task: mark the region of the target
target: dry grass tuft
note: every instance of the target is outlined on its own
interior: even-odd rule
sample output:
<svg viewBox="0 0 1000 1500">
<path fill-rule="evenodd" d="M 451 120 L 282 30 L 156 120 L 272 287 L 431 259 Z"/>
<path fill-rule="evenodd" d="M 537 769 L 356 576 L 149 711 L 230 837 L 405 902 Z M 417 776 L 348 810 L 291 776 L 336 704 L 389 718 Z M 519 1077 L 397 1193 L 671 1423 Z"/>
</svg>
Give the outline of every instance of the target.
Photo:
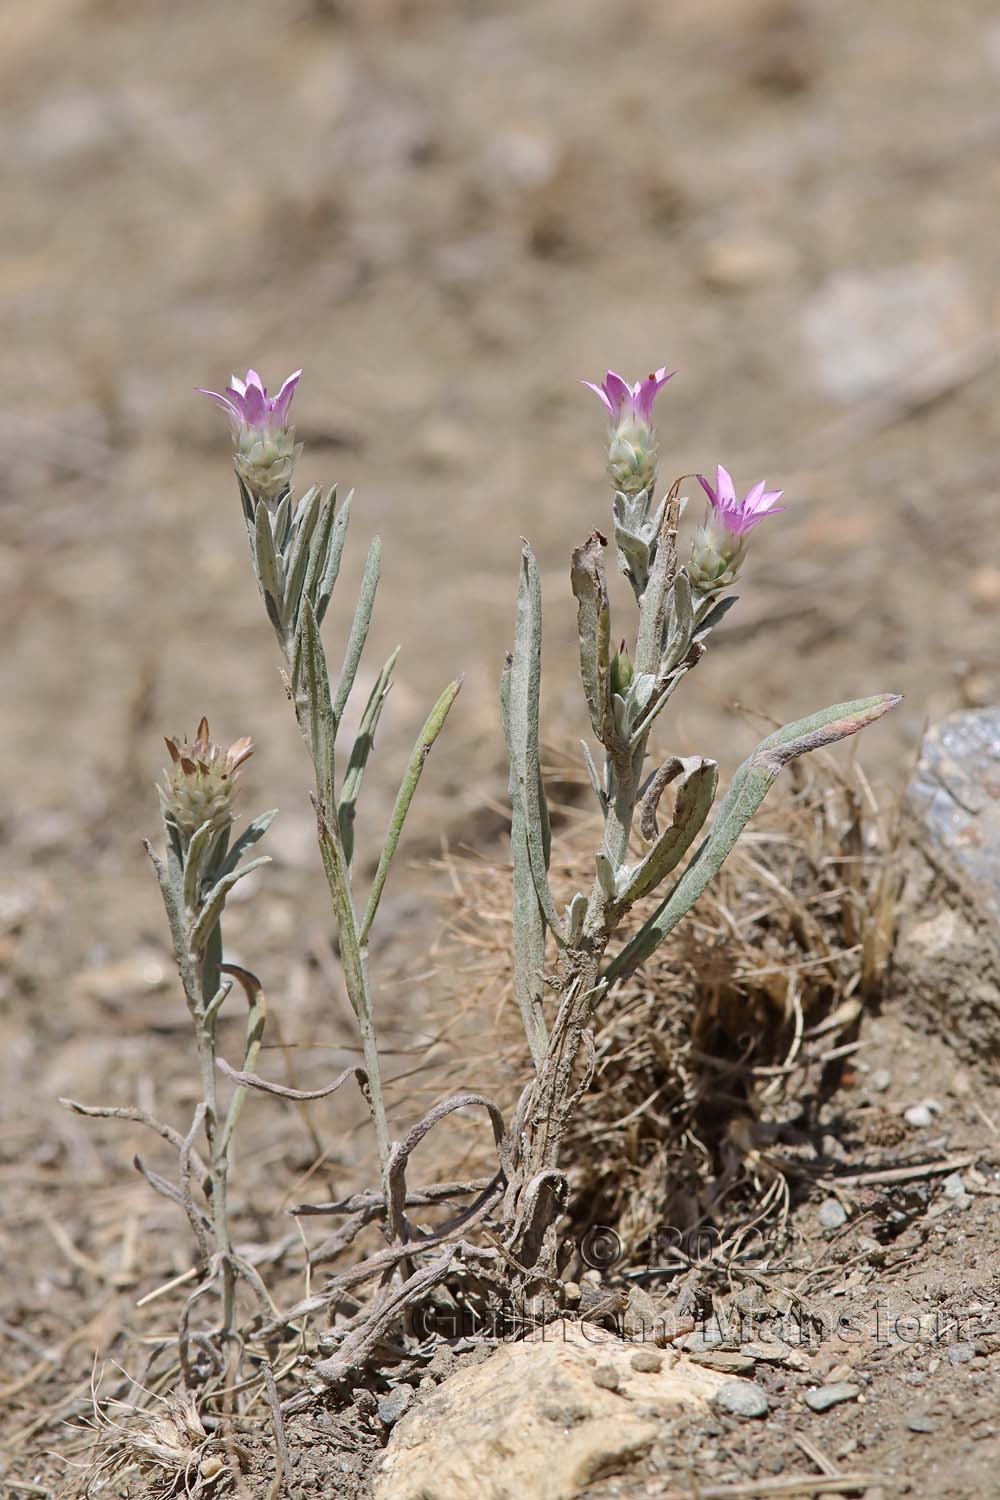
<svg viewBox="0 0 1000 1500">
<path fill-rule="evenodd" d="M 767 1244 L 778 1237 L 786 1216 L 795 1152 L 817 1134 L 817 1109 L 851 1064 L 861 1010 L 880 997 L 891 951 L 895 901 L 893 819 L 884 815 L 858 765 L 820 754 L 789 768 L 709 892 L 644 970 L 600 1005 L 594 1019 L 595 1077 L 580 1103 L 564 1156 L 574 1189 L 568 1231 L 579 1239 L 593 1224 L 613 1227 L 622 1243 L 623 1264 L 647 1264 L 664 1226 L 719 1235 L 730 1252 L 752 1232 Z M 531 1072 L 510 978 L 509 865 L 463 854 L 446 860 L 458 907 L 442 945 L 455 982 L 448 1029 L 465 1078 L 510 1108 Z M 600 836 L 599 820 L 572 805 L 562 808 L 552 854 L 552 883 L 562 899 L 581 888 Z"/>
</svg>

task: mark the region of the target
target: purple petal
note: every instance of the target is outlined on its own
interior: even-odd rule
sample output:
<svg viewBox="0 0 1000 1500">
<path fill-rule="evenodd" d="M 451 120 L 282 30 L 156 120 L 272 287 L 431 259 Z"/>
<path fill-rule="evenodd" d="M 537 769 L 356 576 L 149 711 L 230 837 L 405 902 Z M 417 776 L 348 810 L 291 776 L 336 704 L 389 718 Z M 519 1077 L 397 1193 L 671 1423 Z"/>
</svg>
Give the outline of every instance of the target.
<svg viewBox="0 0 1000 1500">
<path fill-rule="evenodd" d="M 717 465 L 717 472 L 716 487 L 719 503 L 726 507 L 736 505 L 735 489 L 731 475 L 722 465 Z"/>
<path fill-rule="evenodd" d="M 631 402 L 633 398 L 633 389 L 622 377 L 615 372 L 609 370 L 606 374 L 604 388 L 612 414 L 617 418 L 626 403 Z"/>
<path fill-rule="evenodd" d="M 605 406 L 608 411 L 613 414 L 613 410 L 611 402 L 604 388 L 588 381 L 582 381 L 581 383 L 594 392 L 599 398 Z"/>
<path fill-rule="evenodd" d="M 742 502 L 742 508 L 752 513 L 757 511 L 760 508 L 759 503 L 764 493 L 765 481 L 760 481 L 749 489 Z"/>
<path fill-rule="evenodd" d="M 232 419 L 238 422 L 242 420 L 241 412 L 237 408 L 227 397 L 219 393 L 202 388 L 195 388 L 196 392 L 208 396 L 225 408 L 230 415 Z"/>
<path fill-rule="evenodd" d="M 241 396 L 245 394 L 246 388 L 246 382 L 233 373 L 231 377 L 229 388 L 234 390 Z"/>
<path fill-rule="evenodd" d="M 713 507 L 717 506 L 718 502 L 717 494 L 705 476 L 699 474 L 696 476 L 710 503 Z"/>
<path fill-rule="evenodd" d="M 260 386 L 252 382 L 248 377 L 247 388 L 243 403 L 243 419 L 246 425 L 253 427 L 262 425 L 268 415 L 268 406 L 265 394 Z"/>
<path fill-rule="evenodd" d="M 675 372 L 667 373 L 666 367 L 651 373 L 644 381 L 637 383 L 634 389 L 634 403 L 637 414 L 642 421 L 649 423 L 651 419 L 653 404 L 659 392 Z"/>
<path fill-rule="evenodd" d="M 285 379 L 277 395 L 272 402 L 272 410 L 281 423 L 285 422 L 289 406 L 302 373 L 301 368 Z"/>
<path fill-rule="evenodd" d="M 267 392 L 259 374 L 253 369 L 248 369 L 246 379 L 246 386 L 249 388 L 253 387 L 260 391 L 261 394 L 266 400 Z"/>
</svg>

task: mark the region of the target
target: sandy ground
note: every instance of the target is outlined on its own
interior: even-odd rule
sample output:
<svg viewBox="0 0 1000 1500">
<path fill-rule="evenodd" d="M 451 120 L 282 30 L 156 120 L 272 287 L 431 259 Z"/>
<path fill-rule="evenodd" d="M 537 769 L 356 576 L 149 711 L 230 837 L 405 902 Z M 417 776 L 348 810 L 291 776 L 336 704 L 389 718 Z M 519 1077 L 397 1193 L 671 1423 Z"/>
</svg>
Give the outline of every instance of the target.
<svg viewBox="0 0 1000 1500">
<path fill-rule="evenodd" d="M 69 1384 L 12 1396 L 17 1443 L 48 1401 L 57 1424 L 85 1384 L 93 1346 L 110 1351 L 137 1293 L 184 1264 L 184 1245 L 161 1239 L 172 1219 L 130 1176 L 131 1139 L 59 1116 L 57 1094 L 138 1096 L 184 1113 L 183 1018 L 164 956 L 162 920 L 139 840 L 154 829 L 160 738 L 209 714 L 221 736 L 256 736 L 247 806 L 280 805 L 267 892 L 235 913 L 233 950 L 263 974 L 303 1083 L 325 1077 L 351 1044 L 343 1003 L 312 956 L 322 948 L 326 914 L 312 849 L 303 757 L 279 684 L 270 632 L 250 579 L 221 420 L 191 389 L 256 363 L 273 383 L 301 364 L 302 476 L 358 487 L 353 553 L 327 631 L 342 632 L 366 537 L 377 528 L 387 548 L 369 670 L 400 640 L 405 650 L 370 782 L 360 847 L 371 853 L 409 743 L 439 685 L 464 670 L 465 690 L 427 776 L 395 887 L 385 1002 L 401 1075 L 420 1065 L 429 997 L 425 859 L 441 842 L 484 844 L 498 831 L 503 779 L 496 697 L 522 533 L 532 539 L 545 571 L 548 737 L 562 747 L 585 726 L 571 667 L 575 620 L 566 577 L 569 549 L 606 517 L 601 410 L 578 380 L 666 363 L 680 372 L 659 401 L 664 477 L 725 463 L 744 485 L 762 476 L 786 489 L 789 512 L 757 533 L 742 602 L 673 715 L 669 749 L 713 753 L 731 770 L 754 734 L 738 703 L 778 718 L 884 688 L 906 693 L 905 706 L 868 738 L 865 765 L 898 786 L 929 715 L 1000 696 L 995 244 L 1000 230 L 1000 28 L 988 0 L 763 4 L 758 0 L 488 3 L 394 0 L 125 4 L 118 0 L 35 0 L 0 17 L 3 114 L 0 397 L 0 614 L 4 627 L 0 922 L 0 1148 L 11 1299 L 0 1354 L 9 1385 L 78 1330 Z M 311 1157 L 308 1132 L 252 1126 L 278 1204 Z M 339 1182 L 349 1181 L 360 1151 L 349 1109 L 324 1115 Z M 52 1221 L 104 1271 L 72 1262 Z M 411 1114 L 418 1084 L 401 1082 L 397 1107 Z"/>
</svg>

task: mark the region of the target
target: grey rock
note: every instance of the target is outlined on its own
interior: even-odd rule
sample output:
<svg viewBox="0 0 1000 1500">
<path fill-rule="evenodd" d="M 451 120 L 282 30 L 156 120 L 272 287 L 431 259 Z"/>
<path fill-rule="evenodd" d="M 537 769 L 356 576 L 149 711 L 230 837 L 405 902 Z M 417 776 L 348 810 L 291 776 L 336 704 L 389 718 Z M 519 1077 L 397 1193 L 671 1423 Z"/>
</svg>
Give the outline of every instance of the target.
<svg viewBox="0 0 1000 1500">
<path fill-rule="evenodd" d="M 870 1080 L 872 1089 L 878 1092 L 885 1092 L 891 1085 L 892 1080 L 890 1072 L 885 1069 L 878 1069 L 872 1075 Z"/>
<path fill-rule="evenodd" d="M 725 1381 L 714 1397 L 715 1404 L 719 1409 L 731 1415 L 746 1419 L 761 1418 L 767 1415 L 769 1410 L 769 1402 L 766 1393 L 758 1386 L 750 1381 L 740 1380 Z"/>
<path fill-rule="evenodd" d="M 853 1400 L 860 1394 L 860 1387 L 847 1381 L 827 1385 L 807 1392 L 804 1399 L 811 1410 L 818 1413 L 823 1412 L 838 1404 Z"/>
<path fill-rule="evenodd" d="M 905 1424 L 909 1431 L 917 1433 L 933 1433 L 936 1429 L 936 1425 L 925 1413 L 913 1412 L 906 1417 Z"/>
<path fill-rule="evenodd" d="M 609 1361 L 598 1365 L 594 1371 L 592 1377 L 594 1384 L 603 1389 L 613 1391 L 618 1391 L 620 1383 L 620 1375 L 614 1364 Z"/>
<path fill-rule="evenodd" d="M 950 1364 L 956 1366 L 967 1363 L 975 1357 L 975 1346 L 969 1343 L 959 1342 L 949 1347 L 947 1356 Z"/>
<path fill-rule="evenodd" d="M 847 1222 L 848 1215 L 841 1203 L 836 1198 L 827 1198 L 820 1206 L 818 1215 L 820 1224 L 823 1229 L 829 1231 L 837 1230 Z"/>
<path fill-rule="evenodd" d="M 883 395 L 887 387 L 911 382 L 914 370 L 948 360 L 976 337 L 975 314 L 959 264 L 942 262 L 934 265 L 917 263 L 870 272 L 848 271 L 834 275 L 805 303 L 801 323 L 802 335 L 820 385 L 837 400 L 852 402 Z"/>
<path fill-rule="evenodd" d="M 377 1408 L 379 1417 L 386 1425 L 391 1426 L 407 1411 L 413 1400 L 414 1390 L 412 1386 L 406 1383 L 401 1383 L 390 1392 L 379 1399 Z"/>
<path fill-rule="evenodd" d="M 901 914 L 894 958 L 895 984 L 909 1006 L 948 1039 L 963 1057 L 976 1061 L 1000 1051 L 1000 707 L 957 713 L 932 726 L 924 740 L 919 764 L 906 793 L 907 843 L 901 854 L 904 881 L 898 909 Z"/>
<path fill-rule="evenodd" d="M 653 1350 L 647 1349 L 641 1349 L 631 1356 L 630 1363 L 632 1369 L 640 1373 L 656 1373 L 663 1367 L 664 1359 L 663 1355 Z"/>
</svg>

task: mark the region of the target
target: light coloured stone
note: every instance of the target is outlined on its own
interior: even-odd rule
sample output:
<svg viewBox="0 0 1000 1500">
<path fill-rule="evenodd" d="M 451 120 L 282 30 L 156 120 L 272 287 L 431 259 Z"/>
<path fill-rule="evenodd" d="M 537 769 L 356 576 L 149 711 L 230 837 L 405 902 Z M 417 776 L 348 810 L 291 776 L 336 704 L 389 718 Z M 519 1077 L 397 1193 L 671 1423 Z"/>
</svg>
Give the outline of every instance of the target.
<svg viewBox="0 0 1000 1500">
<path fill-rule="evenodd" d="M 568 1323 L 550 1326 L 528 1341 L 503 1345 L 483 1364 L 462 1367 L 432 1392 L 423 1394 L 394 1428 L 374 1484 L 374 1500 L 467 1500 L 472 1494 L 491 1500 L 569 1500 L 598 1475 L 620 1470 L 646 1453 L 672 1409 L 706 1412 L 723 1378 L 682 1358 L 657 1370 L 637 1370 L 633 1363 L 636 1347 L 593 1325 Z M 594 1382 L 595 1372 L 611 1369 L 619 1376 L 617 1390 Z"/>
</svg>

